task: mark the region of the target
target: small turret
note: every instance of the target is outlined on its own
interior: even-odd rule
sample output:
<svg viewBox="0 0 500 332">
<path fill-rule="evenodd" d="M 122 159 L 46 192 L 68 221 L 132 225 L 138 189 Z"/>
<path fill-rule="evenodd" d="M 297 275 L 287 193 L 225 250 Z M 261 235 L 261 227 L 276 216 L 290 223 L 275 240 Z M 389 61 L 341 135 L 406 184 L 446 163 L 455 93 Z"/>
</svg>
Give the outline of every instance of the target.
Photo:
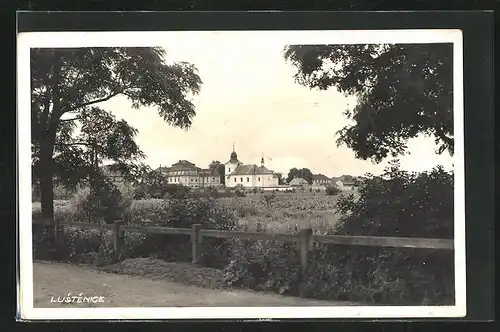
<svg viewBox="0 0 500 332">
<path fill-rule="evenodd" d="M 239 162 L 237 158 L 237 153 L 236 155 L 234 143 L 233 144 L 233 150 L 231 154 L 230 155 L 230 161 L 228 162 L 233 163 L 237 163 Z"/>
</svg>

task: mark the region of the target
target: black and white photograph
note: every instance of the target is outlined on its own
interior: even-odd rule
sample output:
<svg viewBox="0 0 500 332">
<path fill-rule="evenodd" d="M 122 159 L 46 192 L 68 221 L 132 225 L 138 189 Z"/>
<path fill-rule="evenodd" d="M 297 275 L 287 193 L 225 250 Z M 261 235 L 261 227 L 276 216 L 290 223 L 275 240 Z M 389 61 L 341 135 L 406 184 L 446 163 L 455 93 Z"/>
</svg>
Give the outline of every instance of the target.
<svg viewBox="0 0 500 332">
<path fill-rule="evenodd" d="M 463 317 L 466 313 L 462 39 L 461 30 L 341 30 L 297 31 L 22 32 L 18 38 L 19 204 L 21 317 L 28 319 L 162 319 Z"/>
</svg>

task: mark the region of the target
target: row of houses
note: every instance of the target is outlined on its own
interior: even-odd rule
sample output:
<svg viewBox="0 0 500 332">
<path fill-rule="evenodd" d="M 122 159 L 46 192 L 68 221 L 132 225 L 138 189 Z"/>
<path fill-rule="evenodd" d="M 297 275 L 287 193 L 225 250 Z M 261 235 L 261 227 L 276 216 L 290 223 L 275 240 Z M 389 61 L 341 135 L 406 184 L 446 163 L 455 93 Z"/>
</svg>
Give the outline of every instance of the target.
<svg viewBox="0 0 500 332">
<path fill-rule="evenodd" d="M 233 146 L 233 150 L 230 156 L 229 161 L 224 164 L 214 161 L 206 168 L 201 168 L 186 160 L 180 160 L 169 167 L 161 166 L 156 170 L 166 177 L 168 183 L 182 185 L 194 188 L 221 187 L 224 186 L 229 188 L 240 187 L 248 189 L 271 189 L 275 190 L 300 189 L 325 190 L 328 186 L 335 185 L 343 190 L 352 190 L 354 186 L 354 178 L 348 175 L 344 175 L 340 177 L 332 178 L 322 174 L 313 174 L 311 184 L 303 178 L 295 178 L 285 185 L 280 185 L 277 173 L 267 168 L 264 164 L 264 159 L 262 156 L 260 165 L 252 164 L 245 164 L 240 162 Z M 115 172 L 110 172 L 109 167 L 105 169 L 107 174 L 115 182 L 122 182 L 123 178 Z"/>
<path fill-rule="evenodd" d="M 348 175 L 343 175 L 339 177 L 334 177 L 330 178 L 323 174 L 313 174 L 311 184 L 306 180 L 302 178 L 297 177 L 291 180 L 288 185 L 293 188 L 305 189 L 306 190 L 310 189 L 315 190 L 326 190 L 327 187 L 334 185 L 343 190 L 353 190 L 355 186 L 355 177 Z"/>
</svg>

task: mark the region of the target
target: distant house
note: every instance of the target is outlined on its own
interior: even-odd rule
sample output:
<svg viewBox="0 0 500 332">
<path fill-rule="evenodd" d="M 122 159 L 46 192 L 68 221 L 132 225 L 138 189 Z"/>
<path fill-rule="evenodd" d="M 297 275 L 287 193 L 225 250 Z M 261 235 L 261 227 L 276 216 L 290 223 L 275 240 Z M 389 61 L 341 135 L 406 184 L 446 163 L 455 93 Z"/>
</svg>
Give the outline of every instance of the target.
<svg viewBox="0 0 500 332">
<path fill-rule="evenodd" d="M 295 177 L 290 181 L 288 185 L 293 188 L 298 189 L 308 189 L 309 187 L 309 183 L 304 179 L 299 177 Z"/>
<path fill-rule="evenodd" d="M 353 176 L 349 175 L 342 175 L 342 176 L 334 178 L 332 178 L 332 180 L 336 186 L 342 190 L 354 190 L 355 186 L 355 179 Z"/>
<path fill-rule="evenodd" d="M 186 160 L 180 160 L 169 167 L 164 167 L 160 166 L 157 170 L 166 177 L 169 184 L 175 184 L 187 186 L 193 188 L 216 187 L 221 186 L 221 182 L 220 175 L 217 168 L 211 165 L 208 169 L 203 169 Z"/>
<path fill-rule="evenodd" d="M 312 179 L 312 189 L 315 190 L 319 189 L 322 190 L 326 190 L 327 187 L 333 184 L 332 180 L 328 177 L 326 175 L 320 174 L 313 174 Z"/>
</svg>

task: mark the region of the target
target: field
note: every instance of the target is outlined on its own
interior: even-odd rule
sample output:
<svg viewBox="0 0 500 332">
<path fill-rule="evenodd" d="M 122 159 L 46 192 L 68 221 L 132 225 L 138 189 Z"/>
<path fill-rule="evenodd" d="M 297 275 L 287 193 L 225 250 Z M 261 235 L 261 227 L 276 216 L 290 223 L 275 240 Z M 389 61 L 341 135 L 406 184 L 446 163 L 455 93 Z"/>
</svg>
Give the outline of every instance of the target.
<svg viewBox="0 0 500 332">
<path fill-rule="evenodd" d="M 338 200 L 338 196 L 328 196 L 323 192 L 301 192 L 297 193 L 276 193 L 275 197 L 268 200 L 264 197 L 271 195 L 258 193 L 254 194 L 250 193 L 243 197 L 224 197 L 216 199 L 216 204 L 226 208 L 233 212 L 238 220 L 238 224 L 244 228 L 259 228 L 264 231 L 286 231 L 292 228 L 301 228 L 310 226 L 315 230 L 321 229 L 325 226 L 334 226 L 338 221 L 340 216 L 335 209 L 335 205 Z M 58 213 L 71 211 L 72 207 L 71 201 L 67 200 L 54 200 L 54 206 L 56 217 Z M 40 214 L 40 202 L 33 202 L 32 207 L 33 215 L 36 216 Z M 146 200 L 134 201 L 132 205 L 140 204 Z"/>
<path fill-rule="evenodd" d="M 316 229 L 320 226 L 327 225 L 334 226 L 340 217 L 335 208 L 337 201 L 337 197 L 331 196 L 327 196 L 321 193 L 278 193 L 275 198 L 267 202 L 263 194 L 249 194 L 245 197 L 229 198 L 223 198 L 219 199 L 219 203 L 227 207 L 235 212 L 241 226 L 248 226 L 250 227 L 260 225 L 265 231 L 285 231 L 291 227 L 304 228 L 302 227 L 310 226 Z"/>
</svg>

